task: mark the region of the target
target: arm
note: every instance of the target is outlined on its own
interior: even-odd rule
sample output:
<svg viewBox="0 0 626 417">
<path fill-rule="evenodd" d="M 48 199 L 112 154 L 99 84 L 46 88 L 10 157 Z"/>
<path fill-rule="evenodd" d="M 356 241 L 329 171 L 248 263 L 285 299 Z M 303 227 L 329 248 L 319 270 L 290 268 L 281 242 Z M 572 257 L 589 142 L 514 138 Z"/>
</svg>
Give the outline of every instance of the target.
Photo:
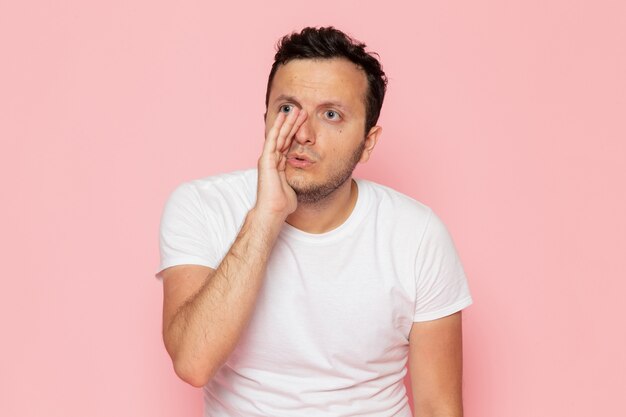
<svg viewBox="0 0 626 417">
<path fill-rule="evenodd" d="M 450 315 L 439 319 L 413 323 L 409 338 L 409 366 L 414 404 L 414 417 L 463 417 L 462 394 L 462 311 Z"/>
<path fill-rule="evenodd" d="M 306 113 L 292 112 L 286 119 L 283 113 L 277 117 L 273 126 L 267 133 L 262 155 L 259 159 L 259 174 L 256 205 L 249 212 L 232 246 L 217 269 L 190 265 L 181 265 L 169 268 L 162 272 L 164 284 L 163 331 L 164 344 L 172 359 L 175 371 L 180 378 L 194 386 L 200 387 L 207 383 L 227 359 L 237 343 L 250 318 L 270 254 L 286 217 L 295 210 L 297 203 L 295 193 L 285 181 L 285 156 L 294 134 L 306 117 Z"/>
</svg>

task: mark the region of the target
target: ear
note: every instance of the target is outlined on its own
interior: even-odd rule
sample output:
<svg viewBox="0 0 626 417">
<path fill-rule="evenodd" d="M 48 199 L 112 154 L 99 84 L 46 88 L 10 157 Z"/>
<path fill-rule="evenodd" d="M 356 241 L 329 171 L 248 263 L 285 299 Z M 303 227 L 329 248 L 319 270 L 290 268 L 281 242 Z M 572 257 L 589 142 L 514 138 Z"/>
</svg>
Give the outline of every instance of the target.
<svg viewBox="0 0 626 417">
<path fill-rule="evenodd" d="M 362 155 L 358 163 L 364 163 L 368 161 L 375 146 L 382 132 L 382 126 L 373 126 L 370 130 L 365 139 L 365 147 Z"/>
</svg>

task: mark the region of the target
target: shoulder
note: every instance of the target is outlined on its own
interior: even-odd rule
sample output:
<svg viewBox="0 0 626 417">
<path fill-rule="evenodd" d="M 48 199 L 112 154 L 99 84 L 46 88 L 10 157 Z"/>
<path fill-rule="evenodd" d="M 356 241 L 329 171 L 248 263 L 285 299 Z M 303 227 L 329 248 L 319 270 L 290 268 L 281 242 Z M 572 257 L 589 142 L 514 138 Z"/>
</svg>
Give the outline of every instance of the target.
<svg viewBox="0 0 626 417">
<path fill-rule="evenodd" d="M 188 181 L 180 185 L 192 188 L 201 195 L 216 193 L 256 193 L 257 169 L 248 169 L 214 175 Z"/>
<path fill-rule="evenodd" d="M 226 212 L 228 216 L 240 216 L 248 211 L 253 206 L 256 199 L 256 188 L 257 172 L 255 168 L 216 175 L 190 180 L 179 184 L 170 194 L 165 205 L 164 217 L 181 216 L 210 219 L 223 217 Z"/>
<path fill-rule="evenodd" d="M 359 179 L 358 183 L 369 195 L 370 200 L 374 207 L 376 207 L 380 214 L 388 215 L 393 217 L 395 221 L 402 223 L 406 222 L 419 223 L 425 223 L 432 214 L 432 209 L 427 205 L 416 199 L 387 186 L 368 180 Z"/>
<path fill-rule="evenodd" d="M 367 220 L 369 224 L 374 225 L 378 237 L 387 242 L 393 247 L 402 249 L 396 249 L 396 252 L 409 253 L 413 255 L 419 246 L 428 228 L 433 212 L 429 206 L 413 198 L 390 187 L 367 180 L 357 180 L 368 200 Z"/>
<path fill-rule="evenodd" d="M 191 180 L 180 184 L 175 192 L 178 192 L 189 195 L 193 194 L 205 208 L 217 207 L 227 205 L 236 205 L 249 206 L 253 204 L 256 198 L 257 169 L 249 169 L 209 176 Z"/>
<path fill-rule="evenodd" d="M 399 235 L 418 236 L 420 244 L 431 244 L 453 246 L 452 238 L 448 229 L 442 218 L 429 206 L 407 195 L 386 186 L 367 181 L 374 197 L 375 203 L 379 209 L 378 219 L 379 223 L 391 224 L 390 228 Z"/>
</svg>

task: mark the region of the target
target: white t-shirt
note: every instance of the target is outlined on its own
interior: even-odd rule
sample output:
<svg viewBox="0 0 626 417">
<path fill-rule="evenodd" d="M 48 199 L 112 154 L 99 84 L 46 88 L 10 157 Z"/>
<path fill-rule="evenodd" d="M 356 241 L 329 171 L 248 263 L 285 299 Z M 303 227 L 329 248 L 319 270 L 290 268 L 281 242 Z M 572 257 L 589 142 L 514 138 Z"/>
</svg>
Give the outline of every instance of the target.
<svg viewBox="0 0 626 417">
<path fill-rule="evenodd" d="M 413 322 L 441 318 L 469 306 L 472 301 L 464 271 L 453 242 L 445 226 L 429 207 L 387 187 L 356 178 L 358 196 L 354 211 L 340 227 L 322 234 L 306 233 L 285 223 L 272 251 L 251 320 L 229 359 L 203 388 L 206 417 L 299 417 L 332 416 L 411 417 L 404 381 L 409 350 L 408 337 Z M 178 264 L 200 264 L 216 269 L 232 244 L 247 213 L 256 200 L 257 171 L 253 169 L 188 181 L 175 189 L 165 205 L 160 230 L 161 270 Z"/>
</svg>

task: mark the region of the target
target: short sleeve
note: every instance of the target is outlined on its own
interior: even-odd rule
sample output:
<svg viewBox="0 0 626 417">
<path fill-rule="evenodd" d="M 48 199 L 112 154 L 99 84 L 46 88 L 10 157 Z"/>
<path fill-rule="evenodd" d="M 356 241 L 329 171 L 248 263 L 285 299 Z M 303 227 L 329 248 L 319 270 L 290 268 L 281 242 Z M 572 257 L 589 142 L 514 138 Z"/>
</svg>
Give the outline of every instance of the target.
<svg viewBox="0 0 626 417">
<path fill-rule="evenodd" d="M 157 279 L 161 279 L 160 271 L 175 265 L 187 264 L 202 265 L 216 269 L 220 259 L 215 242 L 211 241 L 210 235 L 209 219 L 207 211 L 203 206 L 200 196 L 194 185 L 188 182 L 180 185 L 171 193 L 166 203 L 161 217 L 159 238 L 160 260 L 158 271 L 155 275 Z"/>
<path fill-rule="evenodd" d="M 464 270 L 453 241 L 446 227 L 439 217 L 431 209 L 429 216 L 417 254 L 415 267 L 416 275 L 416 298 L 414 322 L 432 320 L 452 314 L 472 304 L 472 299 Z"/>
</svg>

